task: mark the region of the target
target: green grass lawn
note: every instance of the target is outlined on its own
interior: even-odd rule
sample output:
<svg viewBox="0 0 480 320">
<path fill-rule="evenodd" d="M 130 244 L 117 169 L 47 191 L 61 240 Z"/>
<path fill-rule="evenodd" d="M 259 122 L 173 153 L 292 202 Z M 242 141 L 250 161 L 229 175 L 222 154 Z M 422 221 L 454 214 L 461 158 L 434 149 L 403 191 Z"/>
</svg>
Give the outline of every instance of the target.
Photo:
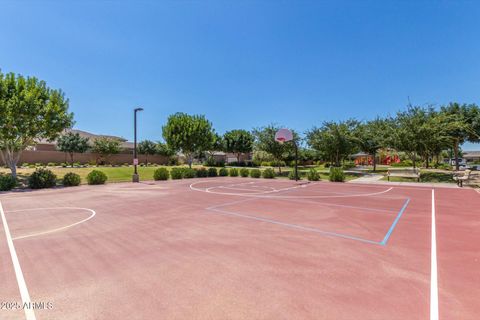
<svg viewBox="0 0 480 320">
<path fill-rule="evenodd" d="M 71 172 L 79 174 L 82 180 L 82 184 L 86 184 L 86 176 L 93 170 L 98 170 L 104 172 L 108 178 L 107 182 L 126 182 L 131 181 L 134 168 L 132 167 L 94 167 L 80 168 L 46 167 L 49 169 L 57 176 L 57 179 L 62 179 L 66 173 Z M 142 167 L 138 166 L 138 172 L 141 180 L 153 180 L 153 172 L 160 167 Z M 20 182 L 25 182 L 25 181 L 31 173 L 35 171 L 35 168 L 20 168 L 16 170 Z M 10 173 L 10 169 L 2 168 L 0 170 L 1 173 Z M 161 166 L 167 168 L 172 168 L 169 166 Z"/>
<path fill-rule="evenodd" d="M 92 170 L 98 170 L 104 172 L 108 178 L 107 182 L 127 182 L 131 181 L 133 172 L 133 166 L 127 167 L 87 167 L 83 168 L 77 167 L 46 167 L 56 175 L 61 185 L 61 180 L 66 173 L 72 172 L 80 175 L 83 184 L 87 184 L 86 177 Z M 143 167 L 139 166 L 138 171 L 141 181 L 153 180 L 153 174 L 155 170 L 161 167 L 169 169 L 173 166 L 161 166 Z M 20 185 L 26 185 L 26 182 L 30 174 L 36 170 L 35 168 L 17 168 L 17 174 Z M 328 181 L 329 175 L 328 176 L 329 169 L 316 167 L 316 168 L 320 175 L 321 180 Z M 277 176 L 277 178 L 284 179 L 288 179 L 288 173 L 294 168 L 284 167 L 282 170 L 283 176 Z M 304 180 L 306 180 L 306 176 L 310 168 L 299 167 L 299 173 Z M 348 181 L 357 178 L 362 175 L 358 174 L 345 173 L 345 181 Z M 0 173 L 10 173 L 10 170 L 6 168 L 0 168 Z M 197 165 L 192 167 L 197 168 L 202 167 Z M 276 173 L 278 170 L 276 167 L 275 169 Z"/>
<path fill-rule="evenodd" d="M 440 172 L 435 172 L 431 171 L 421 170 L 420 183 L 456 183 L 453 179 L 453 175 L 452 173 Z M 393 182 L 417 182 L 416 179 L 412 178 L 396 177 L 390 177 L 390 181 Z M 387 181 L 387 177 L 386 176 L 380 180 Z"/>
</svg>

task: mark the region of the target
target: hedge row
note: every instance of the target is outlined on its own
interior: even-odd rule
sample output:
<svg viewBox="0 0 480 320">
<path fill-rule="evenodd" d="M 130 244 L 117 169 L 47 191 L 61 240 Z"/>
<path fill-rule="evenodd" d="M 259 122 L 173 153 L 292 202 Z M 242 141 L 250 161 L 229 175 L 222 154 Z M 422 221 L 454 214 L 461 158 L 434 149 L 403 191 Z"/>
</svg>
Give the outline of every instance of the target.
<svg viewBox="0 0 480 320">
<path fill-rule="evenodd" d="M 28 179 L 28 186 L 32 189 L 36 189 L 49 188 L 53 187 L 57 185 L 57 177 L 50 169 L 40 168 L 31 174 Z M 104 184 L 108 178 L 104 172 L 97 170 L 92 170 L 86 177 L 88 185 L 93 185 Z M 81 178 L 78 174 L 71 172 L 65 174 L 60 183 L 64 186 L 77 186 L 81 184 Z"/>
<path fill-rule="evenodd" d="M 215 167 L 194 169 L 183 167 L 175 167 L 170 170 L 164 168 L 160 168 L 154 171 L 154 180 L 181 179 L 224 176 L 237 177 L 237 176 L 257 178 L 273 179 L 276 175 L 272 168 L 268 168 L 262 171 L 260 169 L 234 168 L 227 169 L 223 167 L 218 170 Z M 41 168 L 33 172 L 28 179 L 28 186 L 33 189 L 50 188 L 57 185 L 57 177 L 50 169 Z M 108 179 L 107 175 L 103 172 L 99 170 L 93 170 L 87 176 L 87 183 L 90 185 L 104 184 Z M 16 186 L 17 182 L 11 175 L 0 174 L 0 191 L 5 191 L 10 190 Z M 78 186 L 81 182 L 81 178 L 77 173 L 70 172 L 65 174 L 61 182 L 65 186 Z M 342 168 L 330 168 L 329 181 L 343 182 L 346 178 Z M 308 181 L 316 181 L 320 180 L 320 175 L 313 167 L 307 174 Z M 293 171 L 288 174 L 290 179 L 294 179 Z"/>
<path fill-rule="evenodd" d="M 222 176 L 239 177 L 237 176 L 246 177 L 258 178 L 262 177 L 268 179 L 275 178 L 276 174 L 272 168 L 268 168 L 262 171 L 259 169 L 236 168 L 232 168 L 228 169 L 223 167 L 217 170 L 215 167 L 194 169 L 190 168 L 182 167 L 175 167 L 170 170 L 164 168 L 160 168 L 154 171 L 154 179 L 158 181 L 158 180 L 179 179 L 194 178 L 213 177 Z"/>
</svg>

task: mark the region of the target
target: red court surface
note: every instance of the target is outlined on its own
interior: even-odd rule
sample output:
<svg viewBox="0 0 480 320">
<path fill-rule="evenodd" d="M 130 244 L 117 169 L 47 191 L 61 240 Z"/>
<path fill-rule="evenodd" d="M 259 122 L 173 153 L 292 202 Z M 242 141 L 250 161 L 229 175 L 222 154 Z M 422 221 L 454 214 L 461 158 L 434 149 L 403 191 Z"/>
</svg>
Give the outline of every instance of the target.
<svg viewBox="0 0 480 320">
<path fill-rule="evenodd" d="M 480 194 L 472 189 L 459 189 L 347 184 L 322 182 L 314 183 L 244 178 L 212 178 L 136 184 L 128 183 L 49 190 L 0 194 L 1 211 L 0 254 L 0 319 L 383 319 L 480 319 Z M 23 303 L 30 303 L 31 308 L 22 308 Z"/>
</svg>

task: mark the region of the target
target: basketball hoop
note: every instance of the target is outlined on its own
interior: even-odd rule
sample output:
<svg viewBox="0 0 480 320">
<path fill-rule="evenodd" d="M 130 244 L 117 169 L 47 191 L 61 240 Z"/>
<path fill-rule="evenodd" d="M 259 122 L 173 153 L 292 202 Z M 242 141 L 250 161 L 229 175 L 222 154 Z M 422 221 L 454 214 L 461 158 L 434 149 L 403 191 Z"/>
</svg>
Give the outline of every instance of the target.
<svg viewBox="0 0 480 320">
<path fill-rule="evenodd" d="M 288 129 L 280 129 L 276 132 L 275 136 L 275 140 L 281 144 L 282 144 L 285 142 L 293 140 L 293 133 Z"/>
<path fill-rule="evenodd" d="M 277 131 L 275 135 L 275 141 L 276 141 L 280 144 L 284 144 L 285 142 L 292 141 L 293 145 L 295 149 L 295 181 L 298 181 L 298 148 L 297 144 L 293 139 L 293 135 L 292 131 L 288 129 L 282 128 Z"/>
</svg>

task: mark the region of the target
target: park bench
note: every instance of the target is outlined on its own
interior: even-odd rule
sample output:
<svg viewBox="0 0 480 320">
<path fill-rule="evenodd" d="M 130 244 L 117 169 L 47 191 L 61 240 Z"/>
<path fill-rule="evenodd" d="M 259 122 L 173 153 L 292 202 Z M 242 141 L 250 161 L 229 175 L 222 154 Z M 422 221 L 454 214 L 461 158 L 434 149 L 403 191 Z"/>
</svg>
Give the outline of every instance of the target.
<svg viewBox="0 0 480 320">
<path fill-rule="evenodd" d="M 387 173 L 387 180 L 390 181 L 390 177 L 398 177 L 413 178 L 417 179 L 418 182 L 420 182 L 420 170 L 417 168 L 405 168 L 403 169 L 388 170 Z"/>
<path fill-rule="evenodd" d="M 457 183 L 458 186 L 463 187 L 463 183 L 465 182 L 469 182 L 470 181 L 472 176 L 471 174 L 471 170 L 466 170 L 463 172 L 455 174 L 453 178 Z"/>
</svg>

